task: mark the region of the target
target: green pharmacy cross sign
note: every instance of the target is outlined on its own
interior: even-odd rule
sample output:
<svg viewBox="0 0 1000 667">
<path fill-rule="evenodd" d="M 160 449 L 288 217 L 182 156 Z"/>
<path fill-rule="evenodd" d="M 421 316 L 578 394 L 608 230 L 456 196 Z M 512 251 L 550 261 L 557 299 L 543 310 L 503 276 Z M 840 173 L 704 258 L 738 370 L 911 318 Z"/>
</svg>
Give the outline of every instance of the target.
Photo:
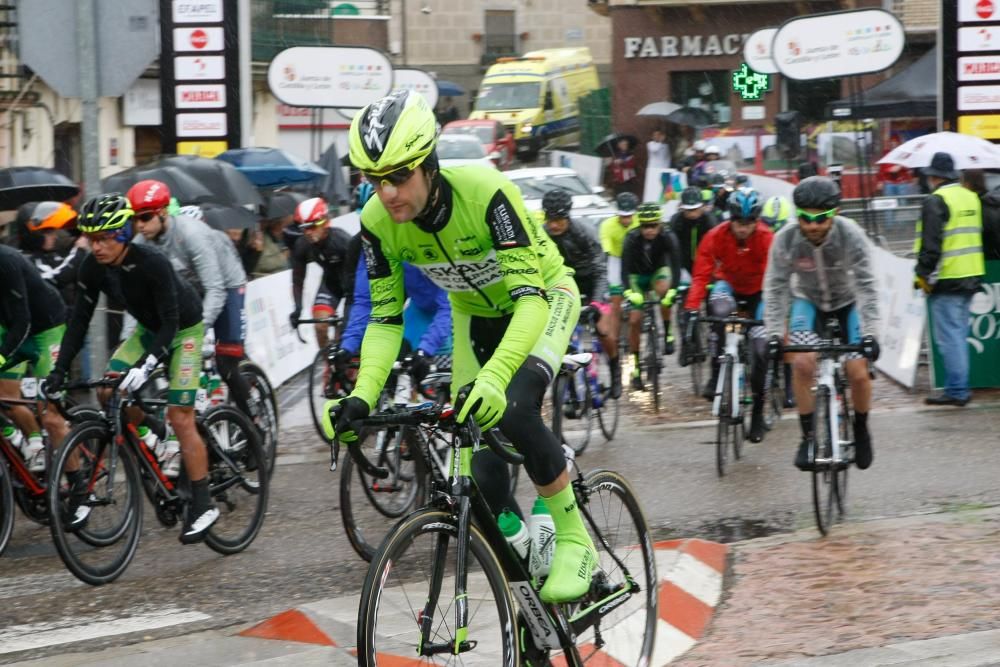
<svg viewBox="0 0 1000 667">
<path fill-rule="evenodd" d="M 770 75 L 758 73 L 750 69 L 746 63 L 743 63 L 740 69 L 732 73 L 733 90 L 745 101 L 756 101 L 761 99 L 764 93 L 770 90 Z"/>
</svg>

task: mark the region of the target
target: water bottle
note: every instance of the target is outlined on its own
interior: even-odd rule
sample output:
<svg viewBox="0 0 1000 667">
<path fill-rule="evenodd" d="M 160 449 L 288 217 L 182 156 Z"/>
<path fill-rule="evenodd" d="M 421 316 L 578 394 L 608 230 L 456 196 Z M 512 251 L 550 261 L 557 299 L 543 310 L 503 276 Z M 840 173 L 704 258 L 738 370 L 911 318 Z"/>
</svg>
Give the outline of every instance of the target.
<svg viewBox="0 0 1000 667">
<path fill-rule="evenodd" d="M 555 529 L 553 520 L 541 496 L 537 497 L 530 516 L 528 529 L 532 547 L 530 551 L 529 571 L 532 576 L 538 578 L 546 576 L 550 569 L 555 547 Z"/>
<path fill-rule="evenodd" d="M 517 514 L 505 509 L 500 514 L 498 518 L 498 525 L 502 533 L 507 541 L 521 559 L 527 559 L 531 550 L 531 538 L 527 528 Z"/>
<path fill-rule="evenodd" d="M 20 429 L 12 425 L 3 426 L 2 432 L 3 436 L 12 446 L 20 451 L 21 447 L 24 442 L 24 437 Z"/>
</svg>

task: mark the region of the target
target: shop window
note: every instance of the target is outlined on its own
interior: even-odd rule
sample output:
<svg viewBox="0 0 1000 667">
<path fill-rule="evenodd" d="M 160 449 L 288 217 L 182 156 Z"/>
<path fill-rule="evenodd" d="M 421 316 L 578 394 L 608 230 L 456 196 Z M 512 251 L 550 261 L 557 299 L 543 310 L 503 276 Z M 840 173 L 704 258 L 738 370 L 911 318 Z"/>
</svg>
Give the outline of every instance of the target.
<svg viewBox="0 0 1000 667">
<path fill-rule="evenodd" d="M 787 80 L 788 108 L 799 111 L 803 116 L 804 122 L 817 122 L 825 120 L 825 110 L 827 103 L 842 98 L 841 78 L 810 81 L 799 81 Z"/>
<path fill-rule="evenodd" d="M 674 72 L 670 74 L 671 101 L 682 106 L 689 106 L 703 109 L 710 114 L 716 124 L 726 125 L 731 121 L 730 92 L 730 71 L 692 71 L 690 72 Z"/>
<path fill-rule="evenodd" d="M 482 59 L 484 64 L 493 63 L 497 58 L 517 55 L 517 35 L 515 31 L 515 12 L 511 10 L 486 10 L 485 19 L 484 49 Z"/>
</svg>

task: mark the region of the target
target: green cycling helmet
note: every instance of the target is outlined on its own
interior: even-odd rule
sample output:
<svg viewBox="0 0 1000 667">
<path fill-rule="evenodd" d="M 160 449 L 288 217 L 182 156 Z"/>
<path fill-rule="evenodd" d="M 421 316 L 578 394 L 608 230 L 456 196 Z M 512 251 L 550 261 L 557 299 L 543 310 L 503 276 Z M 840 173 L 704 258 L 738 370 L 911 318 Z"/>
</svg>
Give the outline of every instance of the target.
<svg viewBox="0 0 1000 667">
<path fill-rule="evenodd" d="M 369 174 L 379 176 L 404 168 L 414 170 L 435 150 L 437 126 L 434 114 L 422 95 L 406 90 L 402 90 L 389 95 L 367 106 L 353 119 L 349 133 L 349 156 L 354 166 Z"/>
<path fill-rule="evenodd" d="M 662 211 L 660 205 L 654 202 L 644 202 L 638 206 L 636 217 L 640 225 L 662 222 Z"/>
<path fill-rule="evenodd" d="M 761 211 L 760 218 L 768 225 L 776 230 L 785 224 L 792 216 L 792 204 L 787 198 L 780 196 L 774 196 L 767 199 Z"/>
<path fill-rule="evenodd" d="M 124 235 L 131 236 L 131 229 L 134 212 L 128 200 L 123 194 L 115 193 L 92 198 L 85 203 L 81 209 L 77 222 L 77 227 L 84 233 L 121 230 Z"/>
</svg>

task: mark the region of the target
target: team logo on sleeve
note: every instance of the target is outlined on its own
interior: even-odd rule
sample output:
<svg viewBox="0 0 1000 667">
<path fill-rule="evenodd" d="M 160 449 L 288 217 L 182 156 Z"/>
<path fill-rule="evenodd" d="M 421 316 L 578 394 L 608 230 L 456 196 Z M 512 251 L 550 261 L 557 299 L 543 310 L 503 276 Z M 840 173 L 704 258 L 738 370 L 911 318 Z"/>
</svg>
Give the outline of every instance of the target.
<svg viewBox="0 0 1000 667">
<path fill-rule="evenodd" d="M 523 222 L 512 204 L 502 191 L 498 190 L 490 201 L 486 214 L 486 221 L 490 229 L 495 249 L 500 250 L 515 247 L 525 247 L 530 245 L 530 240 L 525 230 Z"/>
<path fill-rule="evenodd" d="M 363 227 L 362 234 L 362 246 L 367 270 L 369 278 L 371 279 L 388 277 L 391 273 L 389 263 L 382 251 L 380 239 L 368 230 Z"/>
</svg>

